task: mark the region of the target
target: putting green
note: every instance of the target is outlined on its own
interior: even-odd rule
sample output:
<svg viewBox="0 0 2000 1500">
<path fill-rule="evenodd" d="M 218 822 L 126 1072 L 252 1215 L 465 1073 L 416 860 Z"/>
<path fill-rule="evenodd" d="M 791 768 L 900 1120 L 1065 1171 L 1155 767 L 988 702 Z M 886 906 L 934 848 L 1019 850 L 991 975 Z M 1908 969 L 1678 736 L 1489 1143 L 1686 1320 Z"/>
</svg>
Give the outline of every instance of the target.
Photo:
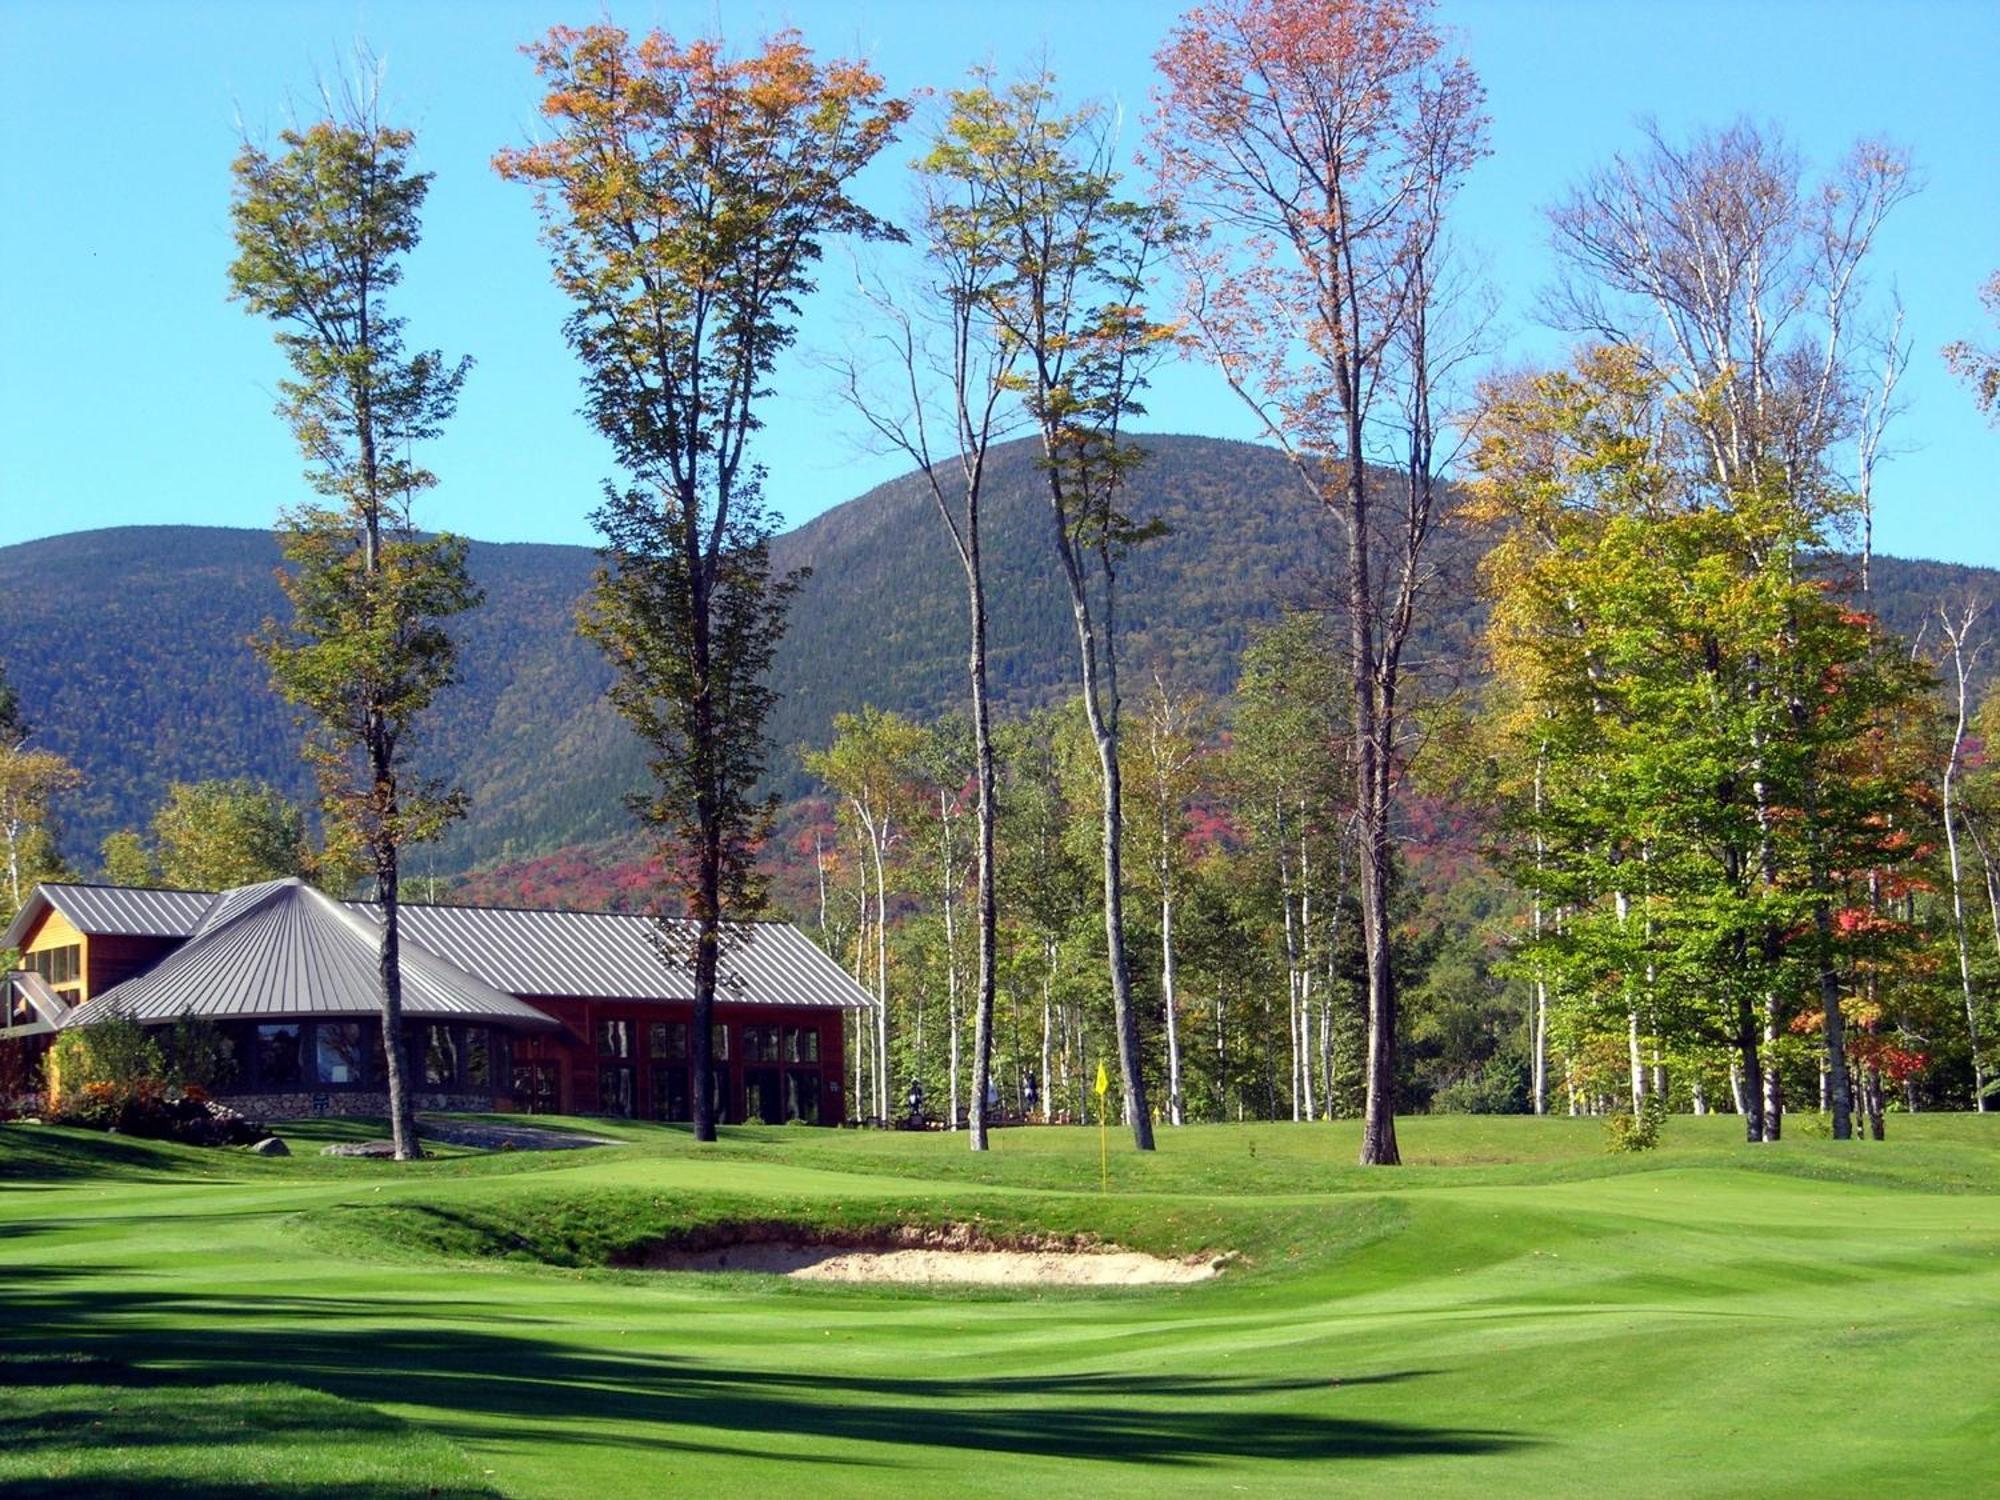
<svg viewBox="0 0 2000 1500">
<path fill-rule="evenodd" d="M 982 1160 L 953 1137 L 742 1128 L 705 1150 L 671 1127 L 611 1127 L 624 1146 L 567 1153 L 450 1156 L 411 1166 L 310 1155 L 343 1126 L 299 1130 L 290 1161 L 171 1148 L 21 1125 L 0 1126 L 0 1494 L 648 1496 L 681 1491 L 1032 1497 L 1198 1494 L 1626 1495 L 1973 1494 L 2000 1485 L 2000 1118 L 1897 1117 L 1888 1144 L 1801 1140 L 1750 1149 L 1727 1119 L 1674 1119 L 1656 1154 L 1610 1158 L 1592 1121 L 1440 1118 L 1404 1122 L 1405 1169 L 1359 1170 L 1352 1126 L 1219 1126 L 1164 1132 L 1155 1158 L 1113 1152 L 1111 1192 L 1099 1193 L 1094 1130 L 1008 1130 Z M 1235 1249 L 1243 1258 L 1214 1283 L 1128 1290 L 929 1289 L 603 1270 L 609 1255 L 681 1227 L 756 1219 L 833 1226 L 974 1220 L 996 1232 L 1085 1233 L 1158 1254 Z"/>
</svg>

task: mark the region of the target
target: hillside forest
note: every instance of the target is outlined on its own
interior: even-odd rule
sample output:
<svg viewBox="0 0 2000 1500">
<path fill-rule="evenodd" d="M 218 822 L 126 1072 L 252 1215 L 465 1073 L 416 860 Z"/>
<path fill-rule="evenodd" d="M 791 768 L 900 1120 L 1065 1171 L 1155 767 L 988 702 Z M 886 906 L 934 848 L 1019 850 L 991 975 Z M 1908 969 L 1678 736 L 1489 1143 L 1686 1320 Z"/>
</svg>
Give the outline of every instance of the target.
<svg viewBox="0 0 2000 1500">
<path fill-rule="evenodd" d="M 872 996 L 847 1050 L 863 1115 L 946 1121 L 1119 1117 L 1143 1149 L 1155 1124 L 1363 1116 L 1365 1162 L 1394 1163 L 1397 1111 L 1605 1113 L 1638 1145 L 1663 1111 L 1734 1112 L 1751 1142 L 1796 1129 L 1880 1138 L 1897 1111 L 1986 1108 L 2000 1086 L 2000 786 L 1989 573 L 1875 553 L 1873 496 L 1911 359 L 1945 359 L 1991 413 L 2000 365 L 1981 331 L 1941 352 L 1905 340 L 1876 233 L 1917 184 L 1915 164 L 1881 139 L 1810 169 L 1776 125 L 1635 132 L 1550 210 L 1549 321 L 1575 341 L 1566 361 L 1526 368 L 1494 346 L 1449 231 L 1454 190 L 1491 153 L 1478 74 L 1420 4 L 1218 0 L 1170 34 L 1141 142 L 1045 73 L 976 70 L 921 111 L 789 32 L 744 57 L 601 26 L 553 32 L 533 49 L 550 139 L 495 164 L 536 191 L 593 421 L 620 470 L 596 504 L 603 550 L 462 543 L 421 529 L 422 470 L 387 481 L 383 534 L 453 575 L 407 617 L 436 632 L 393 764 L 436 810 L 425 824 L 355 810 L 356 745 L 300 733 L 302 693 L 333 702 L 375 667 L 326 599 L 369 613 L 378 554 L 325 498 L 350 480 L 316 406 L 292 415 L 323 503 L 286 512 L 278 537 L 186 527 L 77 534 L 0 551 L 0 908 L 57 875 L 202 888 L 296 874 L 340 890 L 387 868 L 403 898 L 792 919 Z M 783 349 L 816 341 L 845 388 L 842 421 L 910 461 L 909 476 L 776 535 L 756 490 L 756 404 Z M 1148 374 L 1170 359 L 1207 361 L 1264 430 L 1258 444 L 1137 433 Z M 873 336 L 851 347 L 801 318 L 822 243 L 874 241 Z M 913 155 L 914 210 L 849 200 L 854 172 L 894 141 Z M 279 345 L 328 384 L 375 379 L 377 350 L 306 351 Z M 457 365 L 398 365 L 429 393 L 411 445 L 449 417 Z M 696 142 L 726 204 L 687 196 Z M 777 205 L 748 186 L 777 161 L 797 192 Z M 399 208 L 413 255 L 423 177 Z"/>
</svg>

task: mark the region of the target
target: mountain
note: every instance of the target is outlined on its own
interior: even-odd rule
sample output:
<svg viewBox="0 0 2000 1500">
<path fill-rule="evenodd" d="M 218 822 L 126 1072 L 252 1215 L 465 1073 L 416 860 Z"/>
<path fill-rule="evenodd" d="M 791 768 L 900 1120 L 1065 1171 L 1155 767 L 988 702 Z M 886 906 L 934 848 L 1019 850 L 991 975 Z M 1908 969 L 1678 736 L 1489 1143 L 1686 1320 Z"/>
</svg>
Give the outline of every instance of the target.
<svg viewBox="0 0 2000 1500">
<path fill-rule="evenodd" d="M 170 780 L 250 774 L 311 797 L 291 718 L 246 642 L 262 620 L 281 611 L 275 542 L 267 532 L 198 527 L 144 527 L 82 532 L 0 549 L 0 658 L 40 731 L 39 743 L 70 756 L 89 780 L 65 806 L 65 848 L 87 865 L 104 833 L 146 823 Z M 426 763 L 467 787 L 472 815 L 411 873 L 446 872 L 612 838 L 630 829 L 621 798 L 644 777 L 638 746 L 603 701 L 608 669 L 574 630 L 575 609 L 595 566 L 589 548 L 475 542 L 469 564 L 488 597 L 462 624 L 462 680 L 432 716 Z M 825 741 L 833 713 L 870 702 L 927 717 L 963 701 L 966 640 L 962 578 L 920 476 L 909 475 L 840 505 L 773 541 L 778 568 L 810 567 L 773 673 L 780 700 L 771 724 L 773 783 L 790 794 L 805 789 L 795 748 Z M 1169 534 L 1134 551 L 1120 579 L 1121 650 L 1133 690 L 1157 669 L 1186 685 L 1226 692 L 1249 633 L 1285 603 L 1312 597 L 1338 552 L 1280 454 L 1266 447 L 1197 437 L 1154 437 L 1131 485 L 1132 512 L 1166 521 Z M 1031 443 L 1014 443 L 994 454 L 987 505 L 992 688 L 1004 711 L 1015 712 L 1070 692 L 1075 648 L 1066 594 L 1054 569 L 1047 508 Z M 2000 598 L 2000 575 L 1980 569 L 1878 558 L 1875 601 L 1892 627 L 1912 634 L 1935 601 L 1974 588 Z M 1478 616 L 1472 605 L 1438 609 L 1426 655 L 1461 658 Z M 1446 591 L 1470 599 L 1462 575 Z"/>
</svg>

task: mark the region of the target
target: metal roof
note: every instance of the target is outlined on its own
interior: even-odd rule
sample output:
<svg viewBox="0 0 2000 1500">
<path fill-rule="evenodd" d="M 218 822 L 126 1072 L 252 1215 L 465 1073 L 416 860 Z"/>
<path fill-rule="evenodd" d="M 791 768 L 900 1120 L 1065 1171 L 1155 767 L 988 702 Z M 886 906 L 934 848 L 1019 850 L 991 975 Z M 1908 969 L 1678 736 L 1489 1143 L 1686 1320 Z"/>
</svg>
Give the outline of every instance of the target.
<svg viewBox="0 0 2000 1500">
<path fill-rule="evenodd" d="M 0 1040 L 54 1033 L 70 1008 L 69 1003 L 54 991 L 40 974 L 30 971 L 12 971 L 0 976 Z M 18 1024 L 8 1024 L 15 1012 L 17 999 L 27 1002 L 27 1017 Z"/>
<path fill-rule="evenodd" d="M 692 922 L 626 914 L 407 904 L 400 907 L 402 929 L 431 951 L 509 994 L 528 996 L 684 1001 L 693 999 Z M 717 999 L 759 1005 L 869 1009 L 872 999 L 839 965 L 790 924 L 755 922 L 727 922 Z"/>
<path fill-rule="evenodd" d="M 306 999 L 309 988 L 332 978 L 332 964 L 325 938 L 313 938 L 325 921 L 288 928 L 269 903 L 290 911 L 309 894 L 311 911 L 345 912 L 364 927 L 371 997 L 377 908 L 370 903 L 336 902 L 292 879 L 210 893 L 59 884 L 40 884 L 0 946 L 13 944 L 43 905 L 54 907 L 85 933 L 189 938 L 189 942 L 154 969 L 94 999 L 85 1009 L 97 1017 L 97 1000 L 150 994 L 172 974 L 205 975 L 199 982 L 251 1009 L 197 1013 L 264 1014 L 284 996 Z M 693 1000 L 692 922 L 618 913 L 511 909 L 405 903 L 399 908 L 405 945 L 406 1004 L 416 992 L 411 978 L 426 955 L 504 995 L 671 1001 Z M 873 1001 L 848 973 L 794 927 L 778 922 L 726 922 L 718 999 L 745 1004 L 866 1010 Z M 336 1010 L 300 1003 L 300 1013 L 347 1013 L 374 1008 L 373 1001 Z M 236 931 L 251 914 L 259 918 L 252 927 Z M 220 973 L 224 958 L 239 974 Z M 161 990 L 192 1000 L 191 991 Z"/>
<path fill-rule="evenodd" d="M 53 908 L 84 933 L 96 935 L 188 937 L 217 898 L 214 893 L 47 882 L 39 884 L 0 940 L 0 948 L 17 947 L 44 910 Z"/>
<path fill-rule="evenodd" d="M 294 879 L 227 892 L 215 907 L 228 906 L 219 921 L 204 921 L 196 935 L 150 971 L 109 989 L 63 1017 L 63 1026 L 86 1025 L 115 1014 L 146 1024 L 193 1016 L 211 1019 L 378 1015 L 379 926 L 368 916 Z M 426 950 L 421 941 L 406 934 L 401 949 L 404 1011 L 414 1019 L 442 1017 L 493 1022 L 512 1026 L 550 1028 L 558 1024 L 538 1010 Z"/>
</svg>

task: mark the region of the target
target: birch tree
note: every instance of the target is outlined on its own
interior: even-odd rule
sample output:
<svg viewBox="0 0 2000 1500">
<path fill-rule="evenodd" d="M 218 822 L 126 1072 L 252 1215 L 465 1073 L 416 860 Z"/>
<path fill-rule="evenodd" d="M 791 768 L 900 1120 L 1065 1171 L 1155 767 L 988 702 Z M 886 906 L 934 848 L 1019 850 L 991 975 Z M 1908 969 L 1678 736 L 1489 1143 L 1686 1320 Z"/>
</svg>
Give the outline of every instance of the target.
<svg viewBox="0 0 2000 1500">
<path fill-rule="evenodd" d="M 1149 367 L 1163 352 L 1166 330 L 1148 317 L 1142 304 L 1161 228 L 1157 213 L 1120 195 L 1113 116 L 1099 105 L 1064 112 L 1045 72 L 1004 87 L 985 71 L 947 97 L 948 117 L 929 162 L 955 183 L 953 232 L 964 254 L 1000 269 L 983 302 L 1013 360 L 1007 383 L 1039 445 L 1053 547 L 1075 628 L 1082 702 L 1096 752 L 1101 795 L 1102 904 L 1124 1115 L 1139 1150 L 1153 1149 L 1152 1129 L 1127 949 L 1117 608 L 1120 569 L 1130 549 L 1157 533 L 1125 512 L 1126 479 L 1142 455 L 1127 435 Z"/>
<path fill-rule="evenodd" d="M 984 508 L 988 455 L 994 443 L 1013 432 L 1020 413 L 1011 396 L 1022 343 L 1009 335 L 998 301 L 1013 277 L 1009 263 L 992 240 L 1002 182 L 983 155 L 983 142 L 966 140 L 961 114 L 950 110 L 915 168 L 918 198 L 912 237 L 921 267 L 900 284 L 863 284 L 871 326 L 870 353 L 843 365 L 843 388 L 851 405 L 881 442 L 911 461 L 932 499 L 966 584 L 969 643 L 968 681 L 976 783 L 977 954 L 969 1145 L 976 1152 L 989 1148 L 986 1102 L 990 1089 L 998 950 L 995 865 L 996 777 L 988 667 Z M 958 1073 L 954 1062 L 951 1086 L 955 1125 Z"/>
</svg>

